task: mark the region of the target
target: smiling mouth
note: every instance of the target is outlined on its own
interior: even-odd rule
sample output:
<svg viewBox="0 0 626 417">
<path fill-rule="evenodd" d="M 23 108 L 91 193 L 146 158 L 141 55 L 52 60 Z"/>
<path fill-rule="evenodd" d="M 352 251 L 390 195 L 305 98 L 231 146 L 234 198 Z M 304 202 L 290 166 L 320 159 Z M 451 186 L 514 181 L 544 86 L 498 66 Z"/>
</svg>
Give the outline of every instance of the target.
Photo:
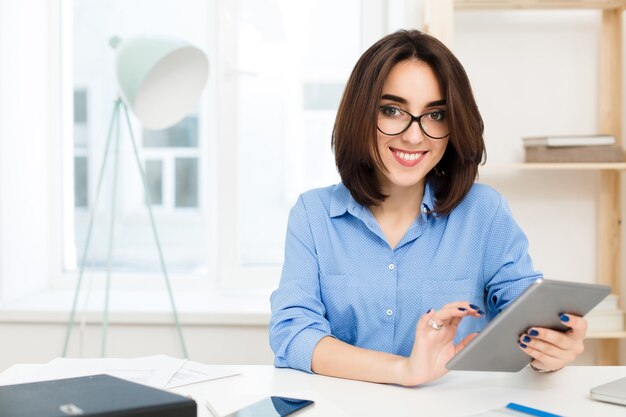
<svg viewBox="0 0 626 417">
<path fill-rule="evenodd" d="M 397 158 L 407 162 L 411 162 L 415 161 L 419 159 L 429 151 L 419 151 L 411 152 L 401 151 L 397 149 L 393 148 L 389 148 L 392 152 Z"/>
</svg>

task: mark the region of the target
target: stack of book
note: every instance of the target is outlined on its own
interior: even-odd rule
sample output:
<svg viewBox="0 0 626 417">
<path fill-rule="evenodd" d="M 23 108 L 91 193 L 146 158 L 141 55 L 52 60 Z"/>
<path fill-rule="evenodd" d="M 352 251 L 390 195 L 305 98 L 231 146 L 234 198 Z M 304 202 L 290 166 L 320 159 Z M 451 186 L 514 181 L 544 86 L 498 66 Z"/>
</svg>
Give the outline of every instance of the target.
<svg viewBox="0 0 626 417">
<path fill-rule="evenodd" d="M 523 138 L 523 143 L 525 150 L 525 162 L 624 162 L 624 151 L 620 145 L 616 143 L 615 137 L 611 135 L 571 135 L 569 136 L 555 136 L 529 137 Z"/>
<path fill-rule="evenodd" d="M 620 332 L 624 330 L 624 311 L 618 308 L 618 297 L 614 293 L 608 296 L 586 315 L 585 318 L 588 323 L 588 332 L 591 333 L 614 332 Z"/>
</svg>

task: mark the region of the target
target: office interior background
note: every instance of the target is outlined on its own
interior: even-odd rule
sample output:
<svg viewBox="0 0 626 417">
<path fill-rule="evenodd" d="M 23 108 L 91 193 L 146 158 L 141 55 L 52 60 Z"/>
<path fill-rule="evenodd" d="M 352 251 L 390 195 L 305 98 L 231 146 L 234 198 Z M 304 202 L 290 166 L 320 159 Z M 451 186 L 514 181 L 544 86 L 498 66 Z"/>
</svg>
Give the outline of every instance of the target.
<svg viewBox="0 0 626 417">
<path fill-rule="evenodd" d="M 271 364 L 273 356 L 268 344 L 269 295 L 279 282 L 287 214 L 301 191 L 339 182 L 329 141 L 335 113 L 346 81 L 358 57 L 377 39 L 400 28 L 420 28 L 427 19 L 418 0 L 31 0 L 0 0 L 0 341 L 0 371 L 13 364 L 45 362 L 61 354 L 111 112 L 117 94 L 110 37 L 155 34 L 181 38 L 201 48 L 209 58 L 209 80 L 194 112 L 170 130 L 152 131 L 133 124 L 148 179 L 150 195 L 190 358 L 205 363 Z M 600 173 L 593 170 L 520 170 L 489 167 L 523 161 L 522 136 L 598 133 L 599 49 L 601 38 L 601 12 L 597 10 L 460 10 L 453 12 L 453 36 L 446 40 L 468 72 L 485 124 L 488 163 L 481 169 L 479 181 L 492 185 L 507 198 L 518 222 L 527 234 L 535 266 L 548 278 L 595 283 L 597 267 L 596 197 Z M 110 222 L 115 224 L 107 355 L 111 357 L 134 357 L 161 353 L 182 356 L 145 205 L 145 198 L 126 133 L 122 132 L 116 212 L 110 210 L 112 170 L 107 170 L 99 203 L 69 352 L 70 356 L 99 357 Z M 579 364 L 593 364 L 602 349 L 597 339 L 589 339 Z M 619 343 L 620 364 L 626 362 L 626 342 Z M 621 286 L 619 298 L 624 307 L 626 285 Z M 622 268 L 618 281 L 625 283 L 626 268 Z M 620 258 L 626 257 L 626 245 L 622 245 Z"/>
</svg>

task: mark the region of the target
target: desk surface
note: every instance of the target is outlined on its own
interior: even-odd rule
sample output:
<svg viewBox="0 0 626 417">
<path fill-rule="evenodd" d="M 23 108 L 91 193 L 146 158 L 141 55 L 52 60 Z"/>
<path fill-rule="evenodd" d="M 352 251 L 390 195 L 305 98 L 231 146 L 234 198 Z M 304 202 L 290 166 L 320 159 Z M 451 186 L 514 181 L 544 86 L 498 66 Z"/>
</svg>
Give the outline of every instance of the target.
<svg viewBox="0 0 626 417">
<path fill-rule="evenodd" d="M 453 372 L 430 384 L 412 388 L 353 381 L 308 374 L 288 369 L 276 369 L 271 366 L 237 366 L 217 365 L 214 367 L 239 371 L 240 375 L 177 388 L 172 391 L 191 396 L 198 402 L 198 416 L 211 417 L 204 404 L 207 398 L 219 413 L 223 415 L 270 395 L 283 395 L 315 400 L 315 405 L 293 415 L 306 417 L 325 416 L 337 417 L 346 416 L 466 416 L 488 409 L 502 408 L 510 401 L 563 416 L 582 416 L 625 417 L 626 407 L 589 400 L 589 388 L 626 376 L 626 366 L 614 367 L 569 367 L 553 374 L 539 374 L 527 368 L 517 373 Z M 17 365 L 0 374 L 0 379 L 19 373 L 21 365 Z"/>
</svg>

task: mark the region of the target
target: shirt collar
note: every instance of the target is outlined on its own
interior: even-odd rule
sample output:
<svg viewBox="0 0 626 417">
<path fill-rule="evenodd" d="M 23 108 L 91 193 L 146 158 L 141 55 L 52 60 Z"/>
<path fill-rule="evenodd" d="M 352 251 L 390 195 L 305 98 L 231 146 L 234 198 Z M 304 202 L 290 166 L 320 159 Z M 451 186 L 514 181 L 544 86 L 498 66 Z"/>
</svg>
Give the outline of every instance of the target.
<svg viewBox="0 0 626 417">
<path fill-rule="evenodd" d="M 424 218 L 428 217 L 429 213 L 434 210 L 435 204 L 434 195 L 434 191 L 431 186 L 430 182 L 426 181 L 423 198 L 421 206 L 421 211 Z"/>
<path fill-rule="evenodd" d="M 362 206 L 354 199 L 349 191 L 342 182 L 334 187 L 331 197 L 330 206 L 330 216 L 331 218 L 340 216 L 348 212 L 354 215 L 362 210 Z M 430 211 L 434 209 L 434 192 L 429 182 L 427 180 L 425 187 L 424 194 L 421 206 L 421 216 L 426 219 L 428 216 Z"/>
<path fill-rule="evenodd" d="M 343 183 L 338 183 L 334 188 L 332 192 L 330 204 L 330 217 L 337 217 L 342 215 L 351 209 L 352 211 L 359 205 L 354 199 L 349 191 Z"/>
</svg>

